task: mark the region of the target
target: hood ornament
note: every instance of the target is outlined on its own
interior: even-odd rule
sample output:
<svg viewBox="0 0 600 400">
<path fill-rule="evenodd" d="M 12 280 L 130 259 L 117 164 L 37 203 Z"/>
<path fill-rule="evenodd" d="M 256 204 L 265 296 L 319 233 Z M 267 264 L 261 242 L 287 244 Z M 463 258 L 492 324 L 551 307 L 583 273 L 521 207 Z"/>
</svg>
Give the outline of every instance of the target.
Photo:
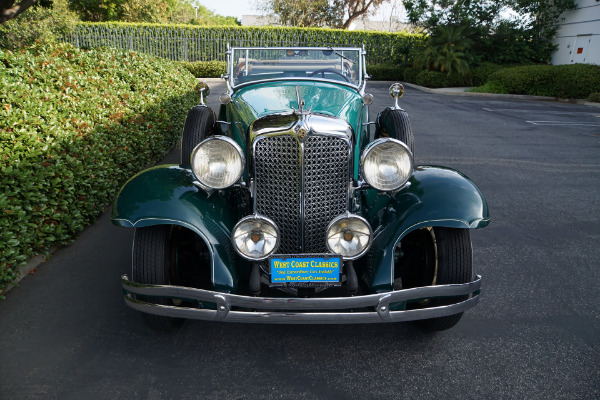
<svg viewBox="0 0 600 400">
<path fill-rule="evenodd" d="M 296 85 L 297 100 L 298 108 L 299 113 L 302 114 L 304 109 L 305 103 L 304 99 L 301 98 L 299 85 Z"/>
</svg>

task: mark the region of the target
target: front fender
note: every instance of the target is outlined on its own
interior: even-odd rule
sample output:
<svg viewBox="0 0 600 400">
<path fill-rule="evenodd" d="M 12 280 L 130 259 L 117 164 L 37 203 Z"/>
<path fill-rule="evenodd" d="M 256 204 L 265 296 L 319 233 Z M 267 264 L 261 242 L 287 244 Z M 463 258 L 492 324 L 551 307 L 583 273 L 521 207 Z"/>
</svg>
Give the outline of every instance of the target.
<svg viewBox="0 0 600 400">
<path fill-rule="evenodd" d="M 487 203 L 482 193 L 470 179 L 458 171 L 445 167 L 419 166 L 415 170 L 409 186 L 392 196 L 380 195 L 370 189 L 365 198 L 368 219 L 374 230 L 374 238 L 367 268 L 368 277 L 375 292 L 392 290 L 394 278 L 394 251 L 400 240 L 408 233 L 419 228 L 432 226 L 473 229 L 488 226 L 490 219 Z"/>
<path fill-rule="evenodd" d="M 190 170 L 174 165 L 162 165 L 144 171 L 135 176 L 124 185 L 114 202 L 111 219 L 114 225 L 136 228 L 161 224 L 173 224 L 183 226 L 194 231 L 205 241 L 211 254 L 211 276 L 214 290 L 232 292 L 236 287 L 235 254 L 229 237 L 234 225 L 231 208 L 218 193 L 209 196 L 193 184 L 194 178 Z"/>
</svg>

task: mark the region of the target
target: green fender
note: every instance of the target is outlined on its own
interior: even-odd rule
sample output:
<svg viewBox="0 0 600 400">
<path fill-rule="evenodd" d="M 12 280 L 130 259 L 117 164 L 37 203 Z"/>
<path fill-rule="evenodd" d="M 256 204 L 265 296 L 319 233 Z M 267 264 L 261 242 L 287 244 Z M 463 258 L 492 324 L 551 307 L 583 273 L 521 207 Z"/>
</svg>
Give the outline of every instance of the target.
<svg viewBox="0 0 600 400">
<path fill-rule="evenodd" d="M 378 194 L 375 190 L 369 190 L 365 193 L 364 202 L 367 218 L 374 230 L 374 237 L 366 270 L 374 292 L 389 291 L 393 289 L 394 261 L 394 251 L 398 243 L 407 233 L 422 227 L 434 226 L 456 228 L 481 228 L 487 226 L 490 220 L 487 203 L 482 193 L 470 179 L 458 171 L 446 167 L 419 166 L 415 170 L 408 187 L 391 196 Z"/>
<path fill-rule="evenodd" d="M 207 244 L 212 260 L 211 273 L 214 290 L 230 292 L 234 291 L 236 286 L 235 255 L 230 239 L 230 233 L 235 223 L 232 218 L 234 214 L 228 204 L 219 193 L 214 193 L 210 196 L 193 184 L 194 178 L 190 170 L 173 165 L 162 165 L 144 171 L 130 179 L 122 188 L 114 203 L 111 219 L 114 225 L 129 227 L 142 227 L 163 224 L 173 224 L 183 226 L 196 232 Z"/>
</svg>

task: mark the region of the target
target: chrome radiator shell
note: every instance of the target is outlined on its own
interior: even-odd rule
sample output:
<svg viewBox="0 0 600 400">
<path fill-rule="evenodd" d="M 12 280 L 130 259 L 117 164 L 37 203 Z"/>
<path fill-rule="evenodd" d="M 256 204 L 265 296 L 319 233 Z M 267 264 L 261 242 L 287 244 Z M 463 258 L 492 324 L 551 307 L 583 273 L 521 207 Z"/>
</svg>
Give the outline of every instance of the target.
<svg viewBox="0 0 600 400">
<path fill-rule="evenodd" d="M 329 222 L 335 217 L 348 211 L 352 172 L 352 129 L 345 121 L 334 117 L 308 113 L 289 113 L 277 115 L 271 115 L 258 120 L 250 127 L 250 155 L 253 183 L 254 212 L 270 218 L 278 225 L 281 235 L 281 243 L 277 253 L 285 254 L 306 253 L 326 253 L 326 229 Z"/>
</svg>

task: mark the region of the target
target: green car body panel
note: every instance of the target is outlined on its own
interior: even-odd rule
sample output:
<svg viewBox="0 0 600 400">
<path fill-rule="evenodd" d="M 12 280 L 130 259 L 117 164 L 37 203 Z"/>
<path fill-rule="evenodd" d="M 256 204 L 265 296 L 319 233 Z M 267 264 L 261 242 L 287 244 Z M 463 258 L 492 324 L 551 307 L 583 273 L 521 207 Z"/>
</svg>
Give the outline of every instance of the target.
<svg viewBox="0 0 600 400">
<path fill-rule="evenodd" d="M 457 171 L 445 167 L 422 166 L 416 168 L 409 186 L 392 195 L 381 195 L 373 189 L 362 190 L 363 215 L 370 223 L 375 233 L 372 248 L 372 262 L 362 268 L 370 284 L 372 292 L 391 291 L 393 286 L 394 250 L 399 241 L 409 232 L 427 226 L 437 226 L 459 228 L 480 228 L 489 224 L 489 214 L 487 204 L 479 189 L 465 176 Z M 192 230 L 202 237 L 211 251 L 213 288 L 218 291 L 235 292 L 237 288 L 237 278 L 236 265 L 241 266 L 248 263 L 234 253 L 229 235 L 237 220 L 237 214 L 227 196 L 231 189 L 208 195 L 194 184 L 192 171 L 181 166 L 167 165 L 149 169 L 135 176 L 123 187 L 114 204 L 112 218 L 114 224 L 127 227 L 141 227 L 160 224 L 176 224 Z"/>
<path fill-rule="evenodd" d="M 211 279 L 215 290 L 229 292 L 235 290 L 237 278 L 235 257 L 230 238 L 230 233 L 235 223 L 235 213 L 231 213 L 231 207 L 221 194 L 213 193 L 211 197 L 194 185 L 194 178 L 191 170 L 174 165 L 165 165 L 149 169 L 135 176 L 126 183 L 115 200 L 111 219 L 114 225 L 137 228 L 159 224 L 178 225 L 191 229 L 205 241 L 212 256 Z"/>
</svg>

